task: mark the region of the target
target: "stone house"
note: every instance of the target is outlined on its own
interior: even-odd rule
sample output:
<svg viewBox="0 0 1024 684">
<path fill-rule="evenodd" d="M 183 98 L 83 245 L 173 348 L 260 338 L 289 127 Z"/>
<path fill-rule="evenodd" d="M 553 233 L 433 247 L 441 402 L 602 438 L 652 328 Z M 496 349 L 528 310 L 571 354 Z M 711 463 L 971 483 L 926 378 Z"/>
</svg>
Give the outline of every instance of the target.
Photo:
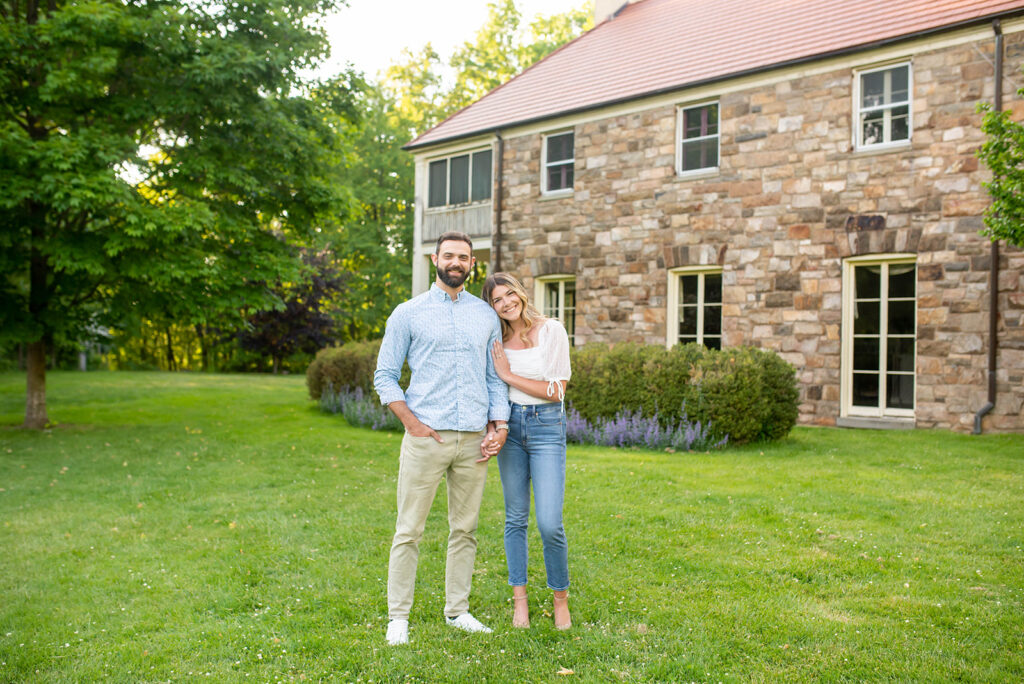
<svg viewBox="0 0 1024 684">
<path fill-rule="evenodd" d="M 777 351 L 796 368 L 801 390 L 800 420 L 803 424 L 1017 431 L 1024 428 L 1024 251 L 982 236 L 987 172 L 974 155 L 984 138 L 977 104 L 997 102 L 1024 118 L 1024 104 L 1015 92 L 1024 84 L 1024 0 L 713 0 L 598 0 L 595 28 L 406 145 L 416 159 L 414 293 L 424 290 L 432 280 L 428 257 L 440 232 L 457 228 L 473 235 L 479 261 L 520 276 L 545 312 L 563 319 L 577 346 L 588 342 L 701 343 L 711 347 L 750 345 Z"/>
</svg>

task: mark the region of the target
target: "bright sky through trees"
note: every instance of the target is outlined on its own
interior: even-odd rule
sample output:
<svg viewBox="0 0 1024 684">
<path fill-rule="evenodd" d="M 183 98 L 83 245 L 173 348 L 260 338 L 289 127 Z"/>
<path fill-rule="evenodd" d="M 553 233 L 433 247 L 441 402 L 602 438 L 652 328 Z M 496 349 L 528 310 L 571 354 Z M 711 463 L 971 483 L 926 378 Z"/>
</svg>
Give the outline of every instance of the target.
<svg viewBox="0 0 1024 684">
<path fill-rule="evenodd" d="M 402 49 L 409 48 L 416 53 L 426 42 L 431 42 L 435 50 L 444 57 L 450 55 L 454 48 L 472 39 L 487 17 L 487 0 L 349 0 L 349 4 L 325 20 L 332 51 L 331 58 L 320 71 L 321 75 L 338 73 L 348 61 L 372 78 L 395 61 L 401 61 Z M 582 6 L 585 0 L 516 0 L 516 5 L 527 22 L 539 14 L 549 16 Z"/>
</svg>

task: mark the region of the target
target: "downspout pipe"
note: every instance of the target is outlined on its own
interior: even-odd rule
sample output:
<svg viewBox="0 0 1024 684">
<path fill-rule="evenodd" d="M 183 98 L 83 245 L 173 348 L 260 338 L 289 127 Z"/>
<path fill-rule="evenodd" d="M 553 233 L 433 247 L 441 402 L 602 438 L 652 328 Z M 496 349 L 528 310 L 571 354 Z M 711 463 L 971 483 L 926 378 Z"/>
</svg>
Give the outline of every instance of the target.
<svg viewBox="0 0 1024 684">
<path fill-rule="evenodd" d="M 999 240 L 992 240 L 990 248 L 990 284 L 988 370 L 987 376 L 988 382 L 987 402 L 976 412 L 973 434 L 982 434 L 982 418 L 994 408 L 997 395 L 997 342 L 999 255 Z M 1000 20 L 995 18 L 992 23 L 995 39 L 995 71 L 994 108 L 996 112 L 1002 111 L 1003 65 L 1003 37 Z"/>
<path fill-rule="evenodd" d="M 502 222 L 503 200 L 503 170 L 504 148 L 504 140 L 500 132 L 496 132 L 497 144 L 497 172 L 496 194 L 495 201 L 496 201 L 495 228 L 493 235 L 494 272 L 502 271 Z"/>
</svg>

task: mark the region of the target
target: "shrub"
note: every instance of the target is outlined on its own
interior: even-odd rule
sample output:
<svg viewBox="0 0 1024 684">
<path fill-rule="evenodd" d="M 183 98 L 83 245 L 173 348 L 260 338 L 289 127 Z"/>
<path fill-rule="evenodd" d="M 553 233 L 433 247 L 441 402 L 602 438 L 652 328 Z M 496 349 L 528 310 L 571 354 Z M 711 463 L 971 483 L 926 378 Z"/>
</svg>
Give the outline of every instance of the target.
<svg viewBox="0 0 1024 684">
<path fill-rule="evenodd" d="M 325 387 L 329 384 L 336 388 L 361 388 L 365 394 L 373 394 L 373 378 L 381 340 L 348 343 L 342 346 L 325 348 L 319 351 L 307 369 L 307 385 L 311 399 L 319 400 Z"/>
<path fill-rule="evenodd" d="M 712 350 L 693 344 L 667 348 L 626 343 L 610 347 L 595 343 L 573 351 L 573 374 L 567 396 L 582 418 L 591 422 L 615 420 L 624 412 L 644 419 L 655 418 L 664 430 L 690 420 L 705 426 L 711 422 L 713 435 L 736 444 L 782 438 L 795 425 L 798 412 L 798 395 L 793 368 L 773 352 L 746 347 Z"/>
</svg>

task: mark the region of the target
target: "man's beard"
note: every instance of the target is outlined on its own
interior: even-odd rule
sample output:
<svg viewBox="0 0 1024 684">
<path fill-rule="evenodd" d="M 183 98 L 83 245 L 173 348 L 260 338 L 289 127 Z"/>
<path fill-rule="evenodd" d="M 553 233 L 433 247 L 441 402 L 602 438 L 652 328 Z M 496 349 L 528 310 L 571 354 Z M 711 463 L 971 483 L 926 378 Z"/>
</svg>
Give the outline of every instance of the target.
<svg viewBox="0 0 1024 684">
<path fill-rule="evenodd" d="M 469 275 L 469 271 L 467 270 L 460 273 L 450 273 L 447 271 L 443 271 L 439 265 L 436 269 L 437 275 L 444 284 L 452 288 L 457 288 L 463 285 L 463 284 Z"/>
</svg>

